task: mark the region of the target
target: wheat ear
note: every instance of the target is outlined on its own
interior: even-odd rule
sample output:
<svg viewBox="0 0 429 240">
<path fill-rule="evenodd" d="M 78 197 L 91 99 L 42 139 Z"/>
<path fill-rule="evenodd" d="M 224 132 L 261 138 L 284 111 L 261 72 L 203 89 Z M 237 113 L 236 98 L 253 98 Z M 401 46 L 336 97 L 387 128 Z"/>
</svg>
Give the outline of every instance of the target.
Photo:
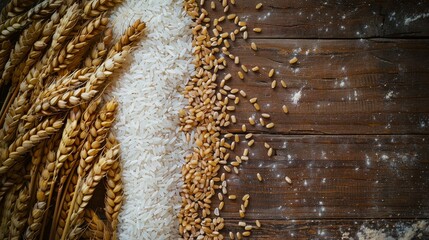
<svg viewBox="0 0 429 240">
<path fill-rule="evenodd" d="M 101 155 L 99 159 L 94 165 L 88 175 L 83 182 L 81 186 L 78 183 L 79 190 L 76 194 L 76 200 L 72 202 L 68 218 L 67 219 L 63 234 L 61 239 L 64 240 L 70 234 L 67 229 L 72 229 L 76 227 L 76 223 L 78 219 L 82 216 L 84 210 L 88 204 L 89 200 L 92 198 L 95 188 L 101 180 L 117 159 L 119 152 L 119 146 L 116 146 L 111 149 L 108 149 L 105 153 Z"/>
<path fill-rule="evenodd" d="M 23 92 L 29 89 L 33 89 L 37 85 L 43 82 L 44 78 L 49 74 L 48 67 L 49 63 L 53 58 L 60 50 L 66 42 L 67 38 L 72 31 L 75 25 L 79 19 L 79 14 L 80 10 L 77 3 L 72 5 L 61 19 L 59 24 L 54 33 L 50 47 L 48 49 L 40 60 L 33 67 L 28 73 L 25 77 L 25 81 L 20 84 L 20 91 Z"/>
<path fill-rule="evenodd" d="M 110 240 L 112 235 L 112 234 L 109 229 L 105 224 L 92 209 L 86 209 L 85 212 L 85 220 L 87 227 L 85 231 L 83 236 L 87 239 L 102 240 Z"/>
<path fill-rule="evenodd" d="M 105 215 L 109 223 L 113 233 L 112 235 L 112 239 L 117 239 L 118 216 L 122 206 L 124 195 L 123 195 L 122 172 L 121 161 L 120 163 L 120 156 L 117 160 L 108 171 L 106 177 L 106 186 L 105 209 Z M 106 148 L 110 148 L 118 143 L 114 135 L 111 132 L 106 142 Z"/>
<path fill-rule="evenodd" d="M 24 162 L 20 162 L 12 167 L 4 176 L 1 176 L 0 187 L 0 201 L 1 201 L 7 192 L 14 186 L 20 183 L 23 179 Z"/>
<path fill-rule="evenodd" d="M 80 159 L 78 164 L 77 169 L 78 180 L 76 186 L 79 187 L 82 180 L 86 173 L 91 167 L 96 157 L 103 147 L 108 133 L 114 121 L 118 103 L 114 100 L 112 100 L 104 105 L 94 122 L 89 130 L 89 134 L 87 135 L 85 140 L 82 145 L 82 149 L 80 151 Z M 71 204 L 64 229 L 63 237 L 68 234 L 68 229 L 70 229 L 70 220 L 73 213 L 76 201 L 80 201 L 78 197 L 78 188 L 76 188 Z"/>
<path fill-rule="evenodd" d="M 8 63 L 7 61 L 4 71 L 2 75 L 2 80 L 6 85 L 11 80 L 15 69 L 19 64 L 26 56 L 31 49 L 33 44 L 39 37 L 43 28 L 44 24 L 40 19 L 40 21 L 36 21 L 31 24 L 28 28 L 23 31 L 15 45 L 14 49 L 11 52 Z"/>
<path fill-rule="evenodd" d="M 25 92 L 19 96 L 14 100 L 7 113 L 5 119 L 3 127 L 1 130 L 4 134 L 2 135 L 4 136 L 2 140 L 8 143 L 12 141 L 14 139 L 17 127 L 19 122 L 21 118 L 28 110 L 28 92 Z"/>
<path fill-rule="evenodd" d="M 89 130 L 89 134 L 86 139 L 80 152 L 81 159 L 80 159 L 78 167 L 77 172 L 79 176 L 84 176 L 86 172 L 90 169 L 92 164 L 97 156 L 104 146 L 106 138 L 115 119 L 118 104 L 115 100 L 111 100 L 111 101 L 105 104 L 98 115 L 93 124 Z"/>
<path fill-rule="evenodd" d="M 0 233 L 0 239 L 5 239 L 8 237 L 9 233 L 9 228 L 11 224 L 11 220 L 13 209 L 14 208 L 17 197 L 17 196 L 16 192 L 19 191 L 22 186 L 22 184 L 18 185 L 14 185 L 7 194 L 5 198 L 5 200 L 2 207 L 3 207 L 1 216 Z"/>
<path fill-rule="evenodd" d="M 49 46 L 49 44 L 56 29 L 60 22 L 61 16 L 59 12 L 54 12 L 49 21 L 45 24 L 40 37 L 33 45 L 25 61 L 23 61 L 13 75 L 13 79 L 19 83 L 28 73 L 37 61 L 39 61 L 45 51 Z"/>
<path fill-rule="evenodd" d="M 0 176 L 5 174 L 13 165 L 27 153 L 36 145 L 45 139 L 54 134 L 60 130 L 63 124 L 63 120 L 61 116 L 53 116 L 40 123 L 40 124 L 15 140 L 10 146 L 8 150 L 7 158 L 2 160 L 0 166 Z"/>
<path fill-rule="evenodd" d="M 28 202 L 30 198 L 29 195 L 29 190 L 27 186 L 23 186 L 18 195 L 15 206 L 12 213 L 11 222 L 9 230 L 9 239 L 12 240 L 17 240 L 21 239 L 21 236 L 25 227 L 28 214 L 29 206 Z"/>
<path fill-rule="evenodd" d="M 97 17 L 112 8 L 116 5 L 121 3 L 124 1 L 122 0 L 92 0 L 86 2 L 84 8 L 84 18 L 92 18 Z"/>
<path fill-rule="evenodd" d="M 112 30 L 113 29 L 109 28 L 104 31 L 104 34 L 102 40 L 94 45 L 91 49 L 87 57 L 85 58 L 84 63 L 85 67 L 91 68 L 94 67 L 98 67 L 103 61 L 107 54 L 107 47 L 110 43 L 112 39 Z"/>
<path fill-rule="evenodd" d="M 24 28 L 29 24 L 29 22 L 27 14 L 22 14 L 8 19 L 0 25 L 0 42 L 9 39 L 13 34 L 18 32 Z"/>
<path fill-rule="evenodd" d="M 34 0 L 11 0 L 2 10 L 0 16 L 0 23 L 3 22 L 9 18 L 11 18 L 19 15 L 27 11 L 35 2 Z"/>
<path fill-rule="evenodd" d="M 48 201 L 50 197 L 50 190 L 52 183 L 52 178 L 55 167 L 56 152 L 55 150 L 56 140 L 54 137 L 44 149 L 45 160 L 45 164 L 39 178 L 38 187 L 36 195 L 36 202 L 33 208 L 32 214 L 34 213 L 37 215 L 30 215 L 27 229 L 25 235 L 25 239 L 34 239 L 38 237 L 43 226 L 43 221 L 46 211 L 46 207 L 49 206 Z M 43 214 L 39 214 L 40 211 Z"/>
<path fill-rule="evenodd" d="M 27 15 L 29 19 L 34 20 L 44 19 L 48 17 L 54 12 L 63 4 L 63 0 L 44 0 L 32 8 L 27 12 Z"/>
<path fill-rule="evenodd" d="M 0 74 L 2 74 L 4 70 L 4 68 L 9 58 L 10 53 L 12 49 L 12 45 L 10 41 L 9 40 L 5 40 L 7 41 L 0 42 Z M 4 81 L 0 80 L 0 87 L 2 86 L 3 82 Z"/>
<path fill-rule="evenodd" d="M 109 19 L 103 16 L 100 16 L 97 18 L 87 22 L 80 31 L 67 45 L 63 47 L 56 58 L 52 62 L 53 71 L 57 72 L 68 67 L 72 62 L 76 60 L 75 57 L 81 53 L 83 53 L 86 51 L 83 51 L 89 44 L 91 40 L 100 33 L 108 25 Z"/>
</svg>

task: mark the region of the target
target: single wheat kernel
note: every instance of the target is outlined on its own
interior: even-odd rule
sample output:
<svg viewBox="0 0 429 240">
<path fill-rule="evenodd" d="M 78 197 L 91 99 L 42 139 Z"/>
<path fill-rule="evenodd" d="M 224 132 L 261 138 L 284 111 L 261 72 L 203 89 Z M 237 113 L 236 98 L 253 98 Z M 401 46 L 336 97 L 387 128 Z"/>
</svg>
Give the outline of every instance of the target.
<svg viewBox="0 0 429 240">
<path fill-rule="evenodd" d="M 293 57 L 293 58 L 289 60 L 290 65 L 291 64 L 293 64 L 297 63 L 298 59 L 295 57 Z"/>
<path fill-rule="evenodd" d="M 287 176 L 286 175 L 285 179 L 288 184 L 292 184 L 292 183 L 291 179 Z"/>
<path fill-rule="evenodd" d="M 260 28 L 253 28 L 253 31 L 257 33 L 259 33 L 263 30 Z"/>
<path fill-rule="evenodd" d="M 257 46 L 253 41 L 251 44 L 251 49 L 255 51 L 259 50 L 258 49 Z"/>
<path fill-rule="evenodd" d="M 263 181 L 262 177 L 259 172 L 258 174 L 257 172 L 257 178 L 261 183 Z"/>
<path fill-rule="evenodd" d="M 258 10 L 262 8 L 261 7 L 264 5 L 262 3 L 258 3 L 255 8 Z"/>
<path fill-rule="evenodd" d="M 281 80 L 281 84 L 283 88 L 287 88 L 287 85 L 285 81 L 283 80 Z"/>
<path fill-rule="evenodd" d="M 284 105 L 283 104 L 282 109 L 284 113 L 288 113 L 288 109 L 286 105 Z"/>
<path fill-rule="evenodd" d="M 268 76 L 270 77 L 270 78 L 274 76 L 275 70 L 273 69 L 272 68 L 269 72 Z"/>
</svg>

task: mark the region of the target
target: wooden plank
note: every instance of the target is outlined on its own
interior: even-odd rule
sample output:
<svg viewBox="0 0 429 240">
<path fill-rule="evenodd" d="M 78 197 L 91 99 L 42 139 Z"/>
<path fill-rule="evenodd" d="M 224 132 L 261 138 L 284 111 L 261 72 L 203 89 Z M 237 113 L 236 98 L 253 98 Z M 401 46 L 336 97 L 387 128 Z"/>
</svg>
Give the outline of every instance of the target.
<svg viewBox="0 0 429 240">
<path fill-rule="evenodd" d="M 242 163 L 239 169 L 239 174 L 227 173 L 228 193 L 236 195 L 238 200 L 226 200 L 221 215 L 226 218 L 239 218 L 238 211 L 242 202 L 241 198 L 246 194 L 250 194 L 250 203 L 245 216 L 254 219 L 320 219 L 393 218 L 429 218 L 429 168 L 429 136 L 418 135 L 374 136 L 364 135 L 334 136 L 314 135 L 310 136 L 296 135 L 291 136 L 281 135 L 254 135 L 255 143 L 250 149 L 249 160 Z M 231 155 L 229 162 L 235 161 L 235 154 L 241 155 L 247 144 L 242 135 L 241 141 Z M 268 143 L 274 150 L 273 156 L 269 158 L 263 142 Z M 285 182 L 285 176 L 292 178 L 292 185 Z M 256 176 L 259 172 L 264 180 L 259 182 Z M 214 209 L 219 202 L 216 198 L 212 205 Z"/>
<path fill-rule="evenodd" d="M 372 230 L 378 232 L 380 237 L 384 233 L 385 238 L 376 238 L 379 239 L 387 239 L 387 237 L 392 237 L 389 239 L 397 239 L 406 235 L 407 229 L 410 237 L 405 239 L 429 239 L 429 231 L 426 229 L 428 220 L 418 220 L 397 219 L 393 220 L 377 220 L 373 221 L 363 220 L 265 220 L 261 222 L 262 228 L 252 230 L 252 235 L 246 239 L 268 239 L 272 240 L 297 239 L 339 239 L 343 240 L 362 239 L 375 239 L 364 233 L 366 228 L 369 234 Z M 224 236 L 228 236 L 229 231 L 235 232 L 243 232 L 243 227 L 238 227 L 238 221 L 244 221 L 237 219 L 228 219 L 225 224 L 227 231 L 223 232 Z M 255 226 L 254 219 L 243 220 L 248 224 Z"/>
<path fill-rule="evenodd" d="M 248 0 L 244 1 L 237 1 L 236 5 L 231 5 L 227 14 L 236 13 L 240 18 L 248 23 L 251 38 L 358 38 L 381 37 L 429 37 L 429 31 L 427 27 L 429 23 L 429 2 L 418 0 L 403 1 L 399 0 L 365 1 L 358 0 L 338 1 L 322 1 L 312 0 L 304 1 L 284 0 L 280 1 L 276 0 Z M 210 17 L 219 17 L 225 14 L 218 0 L 216 11 L 211 10 L 209 6 L 210 1 L 206 1 L 205 7 L 209 12 Z M 223 24 L 224 31 L 231 31 L 237 27 L 232 24 Z M 257 26 L 263 29 L 262 33 L 255 34 L 250 30 Z M 254 6 L 260 2 L 264 3 L 262 9 L 258 11 Z"/>
<path fill-rule="evenodd" d="M 429 133 L 429 91 L 423 90 L 429 88 L 429 40 L 394 40 L 388 39 L 366 40 L 301 40 L 262 39 L 254 41 L 260 49 L 256 52 L 251 50 L 249 44 L 241 40 L 234 43 L 230 53 L 240 57 L 240 61 L 250 69 L 254 66 L 260 66 L 260 73 L 247 72 L 243 81 L 238 78 L 237 71 L 243 71 L 227 57 L 228 66 L 226 71 L 232 73 L 233 78 L 226 83 L 230 87 L 246 90 L 249 99 L 256 96 L 263 112 L 269 113 L 276 127 L 268 131 L 263 126 L 247 127 L 250 132 L 327 134 L 416 134 Z M 230 126 L 227 131 L 240 132 L 242 124 L 248 124 L 248 118 L 253 116 L 259 119 L 260 115 L 246 99 L 242 98 L 235 113 L 238 123 Z M 270 88 L 272 80 L 268 78 L 268 71 L 272 68 L 276 69 L 275 81 L 284 80 L 288 85 L 287 89 L 278 86 L 274 91 Z M 293 66 L 288 63 L 289 59 L 295 55 L 299 58 L 299 63 Z M 291 114 L 285 115 L 282 110 L 282 105 L 288 106 Z M 301 98 L 293 98 L 299 94 Z M 294 50 L 299 52 L 294 54 Z"/>
</svg>

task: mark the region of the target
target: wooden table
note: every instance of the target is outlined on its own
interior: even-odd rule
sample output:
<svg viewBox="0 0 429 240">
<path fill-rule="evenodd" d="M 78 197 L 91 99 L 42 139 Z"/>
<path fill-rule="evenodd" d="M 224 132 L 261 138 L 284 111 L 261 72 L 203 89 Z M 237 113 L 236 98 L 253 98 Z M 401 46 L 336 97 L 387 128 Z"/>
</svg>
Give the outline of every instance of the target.
<svg viewBox="0 0 429 240">
<path fill-rule="evenodd" d="M 255 144 L 251 149 L 250 160 L 241 165 L 239 174 L 228 174 L 229 193 L 237 195 L 238 199 L 248 192 L 251 200 L 244 221 L 254 224 L 254 220 L 259 219 L 264 227 L 253 231 L 250 239 L 340 239 L 347 236 L 357 239 L 357 233 L 362 226 L 377 229 L 385 229 L 387 235 L 397 237 L 398 223 L 411 224 L 429 217 L 429 1 L 373 1 L 351 0 L 346 1 L 284 0 L 237 0 L 237 4 L 231 7 L 229 13 L 235 13 L 248 23 L 249 28 L 262 27 L 262 33 L 249 32 L 249 40 L 240 39 L 232 44 L 231 53 L 240 57 L 241 62 L 249 68 L 258 65 L 261 69 L 259 73 L 248 72 L 242 81 L 235 74 L 241 69 L 229 60 L 227 71 L 233 73 L 233 79 L 227 83 L 230 87 L 246 90 L 248 98 L 257 97 L 263 111 L 256 112 L 251 104 L 243 98 L 235 112 L 237 124 L 228 127 L 223 131 L 240 134 L 242 141 L 235 152 L 240 154 L 247 145 L 241 130 L 242 123 L 255 135 Z M 242 200 L 228 200 L 221 214 L 226 220 L 226 230 L 243 231 L 237 224 L 240 220 L 238 212 Z M 262 112 L 269 113 L 276 126 L 269 130 L 261 126 L 250 127 L 247 119 L 252 116 L 259 118 Z M 285 80 L 289 88 L 270 89 L 271 81 L 267 75 L 271 68 L 276 69 L 275 80 Z M 223 14 L 219 1 L 215 11 L 209 9 L 210 0 L 205 3 L 212 19 Z M 274 156 L 268 157 L 263 142 L 269 143 L 274 149 Z M 287 62 L 295 55 L 300 62 L 292 66 Z M 222 24 L 224 31 L 233 31 L 233 24 Z M 260 50 L 255 52 L 250 49 L 250 42 L 255 42 Z M 281 111 L 285 103 L 291 112 L 287 115 Z M 260 183 L 255 176 L 259 172 L 265 180 Z M 294 181 L 290 186 L 284 179 L 287 175 Z M 260 2 L 264 4 L 259 12 L 254 6 Z M 429 239 L 428 232 L 422 237 Z"/>
</svg>

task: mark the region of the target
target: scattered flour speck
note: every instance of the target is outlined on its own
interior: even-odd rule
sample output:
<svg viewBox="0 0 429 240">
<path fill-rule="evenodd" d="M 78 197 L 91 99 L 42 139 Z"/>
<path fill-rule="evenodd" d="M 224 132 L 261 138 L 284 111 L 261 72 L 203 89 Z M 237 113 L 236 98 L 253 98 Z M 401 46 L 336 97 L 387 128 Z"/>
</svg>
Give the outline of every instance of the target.
<svg viewBox="0 0 429 240">
<path fill-rule="evenodd" d="M 297 105 L 300 99 L 301 99 L 302 93 L 302 89 L 298 90 L 300 91 L 294 93 L 291 99 L 294 105 L 295 104 L 296 106 L 296 103 Z"/>
<path fill-rule="evenodd" d="M 429 17 L 429 13 L 424 13 L 410 17 L 405 18 L 404 23 L 404 25 L 409 25 L 410 23 L 419 19 Z"/>
</svg>

